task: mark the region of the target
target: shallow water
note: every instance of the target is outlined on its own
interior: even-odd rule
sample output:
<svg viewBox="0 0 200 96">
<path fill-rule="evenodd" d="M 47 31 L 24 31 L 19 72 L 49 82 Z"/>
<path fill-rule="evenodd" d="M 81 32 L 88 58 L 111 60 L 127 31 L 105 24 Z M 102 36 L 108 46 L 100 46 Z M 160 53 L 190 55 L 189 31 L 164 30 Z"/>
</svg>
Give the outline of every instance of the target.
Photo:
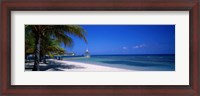
<svg viewBox="0 0 200 96">
<path fill-rule="evenodd" d="M 160 55 L 93 55 L 89 58 L 81 57 L 63 57 L 63 60 L 71 61 L 75 61 L 78 62 L 94 64 L 99 65 L 113 67 L 127 69 L 131 70 L 146 71 L 175 71 L 175 55 L 173 54 L 171 55 L 167 54 L 164 54 Z"/>
</svg>

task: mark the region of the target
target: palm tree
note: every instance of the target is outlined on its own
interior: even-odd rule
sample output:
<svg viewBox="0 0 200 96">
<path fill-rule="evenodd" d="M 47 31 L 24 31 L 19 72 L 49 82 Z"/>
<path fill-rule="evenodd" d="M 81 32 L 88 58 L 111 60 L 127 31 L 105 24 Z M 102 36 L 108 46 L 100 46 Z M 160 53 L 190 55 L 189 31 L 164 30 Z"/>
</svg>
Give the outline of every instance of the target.
<svg viewBox="0 0 200 96">
<path fill-rule="evenodd" d="M 35 60 L 34 64 L 33 71 L 39 71 L 39 64 L 41 48 L 41 40 L 42 42 L 43 38 L 45 38 L 52 37 L 50 38 L 55 39 L 59 42 L 62 43 L 66 46 L 71 46 L 73 45 L 73 41 L 71 37 L 69 36 L 72 35 L 73 35 L 82 39 L 87 43 L 86 36 L 85 38 L 86 32 L 82 27 L 81 27 L 77 25 L 26 25 L 25 27 L 25 31 L 28 32 L 32 32 L 34 34 L 35 40 Z"/>
<path fill-rule="evenodd" d="M 61 48 L 60 46 L 60 42 L 58 42 L 58 40 L 53 39 L 49 37 L 46 37 L 42 39 L 41 43 L 40 60 L 41 63 L 42 59 L 45 64 L 46 62 L 45 55 L 50 55 L 48 56 L 53 57 L 55 55 L 63 55 L 65 52 L 64 48 Z M 35 40 L 34 35 L 33 33 L 29 31 L 30 32 L 26 32 L 25 35 L 25 56 L 27 59 L 27 56 L 34 53 L 35 47 L 34 48 L 35 44 Z"/>
<path fill-rule="evenodd" d="M 39 61 L 43 60 L 44 63 L 46 63 L 46 60 L 45 55 L 50 55 L 48 56 L 53 57 L 55 55 L 64 55 L 65 53 L 65 52 L 64 48 L 62 48 L 59 46 L 60 44 L 61 43 L 56 40 L 52 39 L 48 37 L 47 38 L 43 38 L 43 40 L 41 42 L 41 47 L 40 56 L 41 60 Z"/>
<path fill-rule="evenodd" d="M 34 53 L 35 40 L 34 35 L 32 32 L 26 30 L 25 35 L 25 56 L 27 59 L 27 56 Z"/>
</svg>

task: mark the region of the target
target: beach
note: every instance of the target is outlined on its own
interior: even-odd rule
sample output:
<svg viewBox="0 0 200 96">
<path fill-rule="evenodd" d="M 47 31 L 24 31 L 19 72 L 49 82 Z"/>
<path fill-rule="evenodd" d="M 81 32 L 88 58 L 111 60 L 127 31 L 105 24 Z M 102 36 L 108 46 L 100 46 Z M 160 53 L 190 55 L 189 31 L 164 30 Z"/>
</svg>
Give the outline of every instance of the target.
<svg viewBox="0 0 200 96">
<path fill-rule="evenodd" d="M 99 71 L 108 72 L 106 71 L 114 72 L 118 71 L 122 72 L 133 71 L 174 71 L 175 69 L 175 55 L 168 55 L 165 54 L 161 55 L 97 55 L 93 55 L 89 58 L 83 57 L 74 57 L 76 56 L 70 57 L 62 57 L 62 60 L 52 59 L 47 59 L 47 64 L 42 63 L 44 62 L 40 62 L 40 71 L 73 71 L 82 72 L 93 71 L 91 72 Z M 30 72 L 33 67 L 33 62 L 29 62 L 31 63 L 26 63 L 26 71 L 29 70 L 30 70 Z"/>
<path fill-rule="evenodd" d="M 124 72 L 135 71 L 133 70 L 124 69 L 120 68 L 116 68 L 105 66 L 97 65 L 93 64 L 83 63 L 71 61 L 65 61 L 53 59 L 49 59 L 46 61 L 50 62 L 48 64 L 40 63 L 40 71 L 62 71 L 77 72 L 104 72 L 108 71 L 115 72 L 120 71 L 120 72 L 122 71 Z M 26 70 L 24 71 L 31 71 L 30 68 L 30 66 L 33 66 L 33 62 L 31 63 L 26 63 L 26 68 L 25 68 Z"/>
</svg>

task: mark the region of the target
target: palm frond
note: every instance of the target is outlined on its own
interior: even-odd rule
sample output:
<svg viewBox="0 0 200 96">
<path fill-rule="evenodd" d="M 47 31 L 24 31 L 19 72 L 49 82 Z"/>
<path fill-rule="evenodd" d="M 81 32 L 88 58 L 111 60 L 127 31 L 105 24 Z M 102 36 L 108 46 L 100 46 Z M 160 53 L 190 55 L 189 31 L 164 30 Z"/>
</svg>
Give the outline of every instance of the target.
<svg viewBox="0 0 200 96">
<path fill-rule="evenodd" d="M 32 43 L 35 47 L 35 43 L 33 43 L 33 41 L 35 42 L 35 39 L 31 40 L 29 35 L 31 35 L 31 38 L 38 38 L 38 35 L 40 39 L 41 37 L 41 45 L 40 47 L 42 54 L 64 54 L 65 50 L 59 46 L 62 42 L 65 46 L 72 47 L 73 45 L 73 41 L 70 35 L 72 35 L 84 40 L 87 43 L 86 37 L 87 33 L 81 26 L 75 25 L 25 25 L 25 31 L 27 34 L 26 38 L 25 36 L 26 42 L 25 44 L 27 51 L 33 50 L 29 47 L 33 46 L 29 43 Z M 33 49 L 35 48 L 34 46 Z M 30 33 L 32 34 L 29 34 Z"/>
<path fill-rule="evenodd" d="M 87 32 L 81 27 L 77 25 L 67 25 L 63 26 L 65 30 L 66 33 L 69 34 L 76 36 L 82 39 L 87 43 L 86 37 L 85 37 L 87 34 Z"/>
</svg>

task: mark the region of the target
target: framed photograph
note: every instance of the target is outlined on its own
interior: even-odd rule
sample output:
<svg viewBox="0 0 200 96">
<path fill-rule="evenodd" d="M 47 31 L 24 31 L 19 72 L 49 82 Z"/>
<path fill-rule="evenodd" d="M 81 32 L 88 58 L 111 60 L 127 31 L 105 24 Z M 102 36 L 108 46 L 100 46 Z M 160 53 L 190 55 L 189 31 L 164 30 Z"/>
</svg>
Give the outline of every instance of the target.
<svg viewBox="0 0 200 96">
<path fill-rule="evenodd" d="M 109 95 L 124 96 L 132 95 L 137 96 L 161 96 L 165 95 L 176 96 L 199 96 L 200 85 L 199 80 L 200 76 L 199 57 L 199 4 L 199 0 L 118 0 L 85 0 L 84 2 L 81 0 L 42 0 L 38 1 L 11 0 L 7 1 L 1 1 L 1 29 L 0 33 L 1 53 L 0 63 L 1 67 L 1 95 L 13 95 L 46 96 L 50 95 L 77 96 L 83 96 L 87 95 L 92 96 L 105 96 Z"/>
</svg>

